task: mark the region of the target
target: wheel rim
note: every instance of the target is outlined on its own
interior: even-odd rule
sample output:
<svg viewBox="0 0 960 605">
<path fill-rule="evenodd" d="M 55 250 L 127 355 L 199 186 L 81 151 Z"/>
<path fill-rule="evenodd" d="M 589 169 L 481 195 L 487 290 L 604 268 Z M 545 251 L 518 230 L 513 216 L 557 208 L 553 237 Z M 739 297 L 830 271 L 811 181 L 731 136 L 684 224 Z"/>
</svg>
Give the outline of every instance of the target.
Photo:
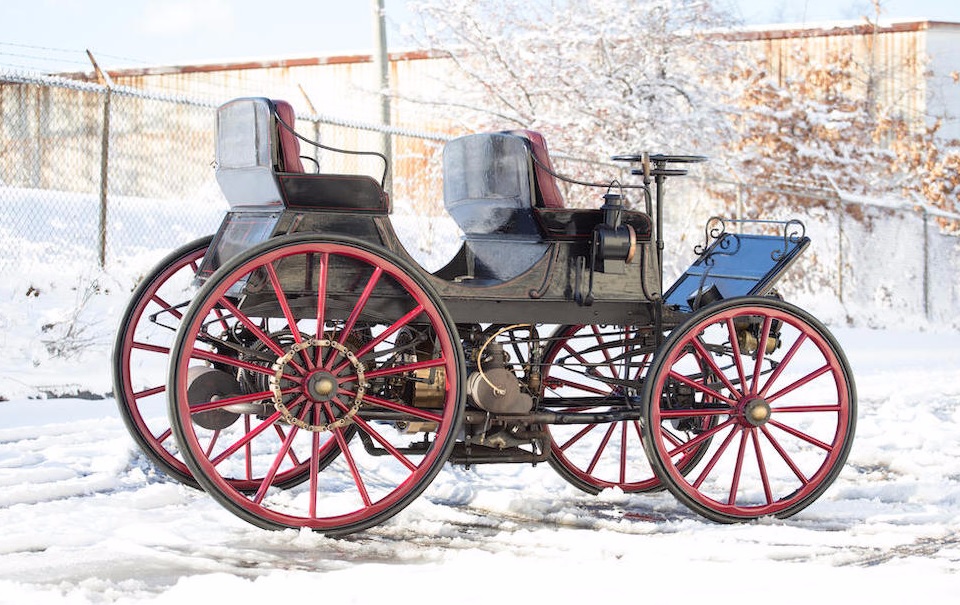
<svg viewBox="0 0 960 605">
<path fill-rule="evenodd" d="M 544 358 L 543 407 L 553 411 L 603 412 L 612 409 L 610 404 L 598 400 L 619 395 L 639 408 L 638 391 L 650 360 L 650 353 L 640 346 L 623 344 L 632 340 L 642 340 L 641 336 L 630 328 L 607 326 L 576 325 L 560 328 Z M 660 484 L 649 464 L 643 446 L 639 419 L 611 423 L 579 425 L 551 425 L 551 465 L 566 479 L 585 492 L 596 493 L 607 488 L 618 488 L 626 492 L 641 492 L 658 488 Z M 574 406 L 557 406 L 561 399 L 597 397 L 598 403 L 584 402 Z M 627 386 L 613 381 L 632 381 L 636 386 Z M 631 356 L 627 355 L 628 350 L 637 352 Z"/>
<path fill-rule="evenodd" d="M 135 291 L 121 321 L 114 353 L 114 391 L 121 414 L 132 436 L 140 447 L 162 471 L 182 482 L 196 486 L 173 438 L 166 410 L 166 381 L 171 347 L 185 306 L 195 291 L 191 284 L 211 239 L 207 237 L 180 248 L 160 262 Z"/>
<path fill-rule="evenodd" d="M 185 459 L 202 486 L 231 511 L 263 528 L 307 527 L 335 535 L 367 528 L 399 512 L 429 484 L 447 457 L 460 421 L 462 358 L 451 324 L 436 296 L 402 262 L 354 242 L 313 242 L 296 236 L 284 242 L 269 242 L 230 262 L 208 281 L 187 313 L 177 343 L 177 356 L 171 368 L 171 415 L 174 431 L 185 446 Z M 223 372 L 250 378 L 236 394 L 191 407 L 187 387 L 189 368 L 199 362 L 211 363 Z M 190 419 L 200 413 L 258 405 L 261 411 L 240 414 L 240 418 L 213 448 L 205 448 L 198 437 L 203 431 Z M 245 350 L 257 349 L 258 360 L 234 359 L 226 347 L 214 352 L 208 343 L 232 330 L 245 332 Z M 263 480 L 246 494 L 223 479 L 233 465 L 262 470 Z M 279 491 L 268 479 L 296 463 L 307 465 L 307 480 L 297 488 Z M 423 408 L 408 401 L 416 386 L 442 376 L 442 395 Z M 238 307 L 230 298 L 245 284 L 246 306 Z"/>
<path fill-rule="evenodd" d="M 653 466 L 678 498 L 706 517 L 725 522 L 770 515 L 791 516 L 812 502 L 826 489 L 840 471 L 851 445 L 855 422 L 855 396 L 849 367 L 833 337 L 815 319 L 786 303 L 758 299 L 751 302 L 724 304 L 696 315 L 673 333 L 655 362 L 645 402 L 646 423 L 644 435 Z M 678 425 L 708 418 L 715 419 L 709 428 L 684 441 L 677 439 Z M 676 461 L 691 447 L 703 447 L 702 455 L 692 468 L 680 469 Z"/>
</svg>

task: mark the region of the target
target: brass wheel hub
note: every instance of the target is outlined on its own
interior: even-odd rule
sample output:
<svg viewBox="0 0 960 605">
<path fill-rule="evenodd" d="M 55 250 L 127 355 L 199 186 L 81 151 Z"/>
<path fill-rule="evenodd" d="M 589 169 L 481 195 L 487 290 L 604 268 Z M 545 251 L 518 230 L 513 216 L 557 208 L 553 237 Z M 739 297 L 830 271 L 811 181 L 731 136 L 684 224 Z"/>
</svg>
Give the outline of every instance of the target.
<svg viewBox="0 0 960 605">
<path fill-rule="evenodd" d="M 772 410 L 769 404 L 763 398 L 755 398 L 747 401 L 743 408 L 743 417 L 748 424 L 757 427 L 764 425 L 768 422 L 772 415 Z"/>
<path fill-rule="evenodd" d="M 337 394 L 337 390 L 339 386 L 338 382 L 332 374 L 323 370 L 319 370 L 311 374 L 306 381 L 305 392 L 308 397 L 313 400 L 318 402 L 331 400 Z"/>
<path fill-rule="evenodd" d="M 360 410 L 368 384 L 364 380 L 364 373 L 366 369 L 350 349 L 342 344 L 326 339 L 309 338 L 290 346 L 286 353 L 277 359 L 271 368 L 274 372 L 269 381 L 273 404 L 285 422 L 311 432 L 325 432 L 341 428 L 353 422 L 353 418 Z M 302 351 L 311 348 L 328 348 L 334 349 L 347 360 L 355 373 L 355 379 L 351 377 L 351 383 L 356 385 L 352 406 L 336 419 L 327 423 L 311 424 L 293 414 L 284 401 L 284 394 L 281 385 L 284 378 L 284 371 L 292 359 Z M 336 376 L 324 369 L 318 369 L 309 374 L 302 382 L 302 394 L 309 403 L 315 404 L 327 402 L 338 398 L 340 384 Z"/>
</svg>

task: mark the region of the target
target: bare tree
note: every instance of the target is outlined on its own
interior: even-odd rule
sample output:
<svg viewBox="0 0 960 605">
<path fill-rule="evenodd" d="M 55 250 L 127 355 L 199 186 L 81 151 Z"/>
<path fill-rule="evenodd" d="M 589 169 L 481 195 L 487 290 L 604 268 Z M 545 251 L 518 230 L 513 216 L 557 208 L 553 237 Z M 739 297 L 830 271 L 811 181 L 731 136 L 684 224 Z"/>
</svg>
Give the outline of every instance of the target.
<svg viewBox="0 0 960 605">
<path fill-rule="evenodd" d="M 709 0 L 525 0 L 428 0 L 413 6 L 423 19 L 418 42 L 447 53 L 459 68 L 459 79 L 450 83 L 446 101 L 459 112 L 471 115 L 475 128 L 531 128 L 544 132 L 554 148 L 585 157 L 604 158 L 612 154 L 644 150 L 679 153 L 712 152 L 727 134 L 724 108 L 713 86 L 728 59 L 725 38 L 710 33 L 730 22 Z"/>
</svg>

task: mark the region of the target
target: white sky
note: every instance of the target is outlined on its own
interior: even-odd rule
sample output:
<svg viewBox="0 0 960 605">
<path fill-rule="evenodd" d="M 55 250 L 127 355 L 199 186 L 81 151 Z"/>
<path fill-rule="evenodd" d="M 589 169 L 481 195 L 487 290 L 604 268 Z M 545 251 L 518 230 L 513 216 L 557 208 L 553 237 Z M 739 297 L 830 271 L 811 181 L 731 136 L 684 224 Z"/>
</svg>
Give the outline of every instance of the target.
<svg viewBox="0 0 960 605">
<path fill-rule="evenodd" d="M 24 68 L 44 71 L 86 70 L 90 67 L 83 50 L 90 49 L 103 67 L 179 64 L 254 57 L 299 56 L 357 51 L 368 52 L 372 47 L 373 0 L 282 0 L 283 11 L 270 14 L 264 10 L 273 3 L 249 0 L 0 0 L 0 68 Z M 733 12 L 749 24 L 856 19 L 872 12 L 870 0 L 718 0 L 730 4 Z M 960 22 L 959 0 L 883 0 L 886 18 L 914 17 Z M 390 48 L 406 46 L 400 36 L 399 25 L 412 17 L 404 8 L 409 0 L 386 0 Z"/>
</svg>

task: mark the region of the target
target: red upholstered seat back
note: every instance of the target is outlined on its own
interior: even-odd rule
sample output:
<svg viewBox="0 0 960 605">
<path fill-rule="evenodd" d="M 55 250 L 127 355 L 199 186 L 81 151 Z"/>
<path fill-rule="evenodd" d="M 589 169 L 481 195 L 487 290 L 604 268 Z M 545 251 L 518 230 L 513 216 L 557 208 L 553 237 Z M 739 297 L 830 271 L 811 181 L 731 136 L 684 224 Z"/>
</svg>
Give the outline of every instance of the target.
<svg viewBox="0 0 960 605">
<path fill-rule="evenodd" d="M 544 137 L 539 132 L 528 130 L 516 130 L 510 132 L 529 141 L 532 153 L 535 159 L 534 166 L 534 171 L 536 182 L 538 204 L 545 208 L 564 208 L 563 198 L 555 178 L 550 172 L 554 172 Z"/>
<path fill-rule="evenodd" d="M 298 139 L 291 130 L 295 127 L 296 118 L 294 109 L 289 103 L 283 100 L 273 100 L 274 107 L 280 120 L 289 127 L 289 129 L 282 124 L 277 125 L 278 132 L 279 154 L 280 167 L 282 172 L 297 173 L 303 173 L 304 169 L 300 157 L 300 147 Z"/>
</svg>

